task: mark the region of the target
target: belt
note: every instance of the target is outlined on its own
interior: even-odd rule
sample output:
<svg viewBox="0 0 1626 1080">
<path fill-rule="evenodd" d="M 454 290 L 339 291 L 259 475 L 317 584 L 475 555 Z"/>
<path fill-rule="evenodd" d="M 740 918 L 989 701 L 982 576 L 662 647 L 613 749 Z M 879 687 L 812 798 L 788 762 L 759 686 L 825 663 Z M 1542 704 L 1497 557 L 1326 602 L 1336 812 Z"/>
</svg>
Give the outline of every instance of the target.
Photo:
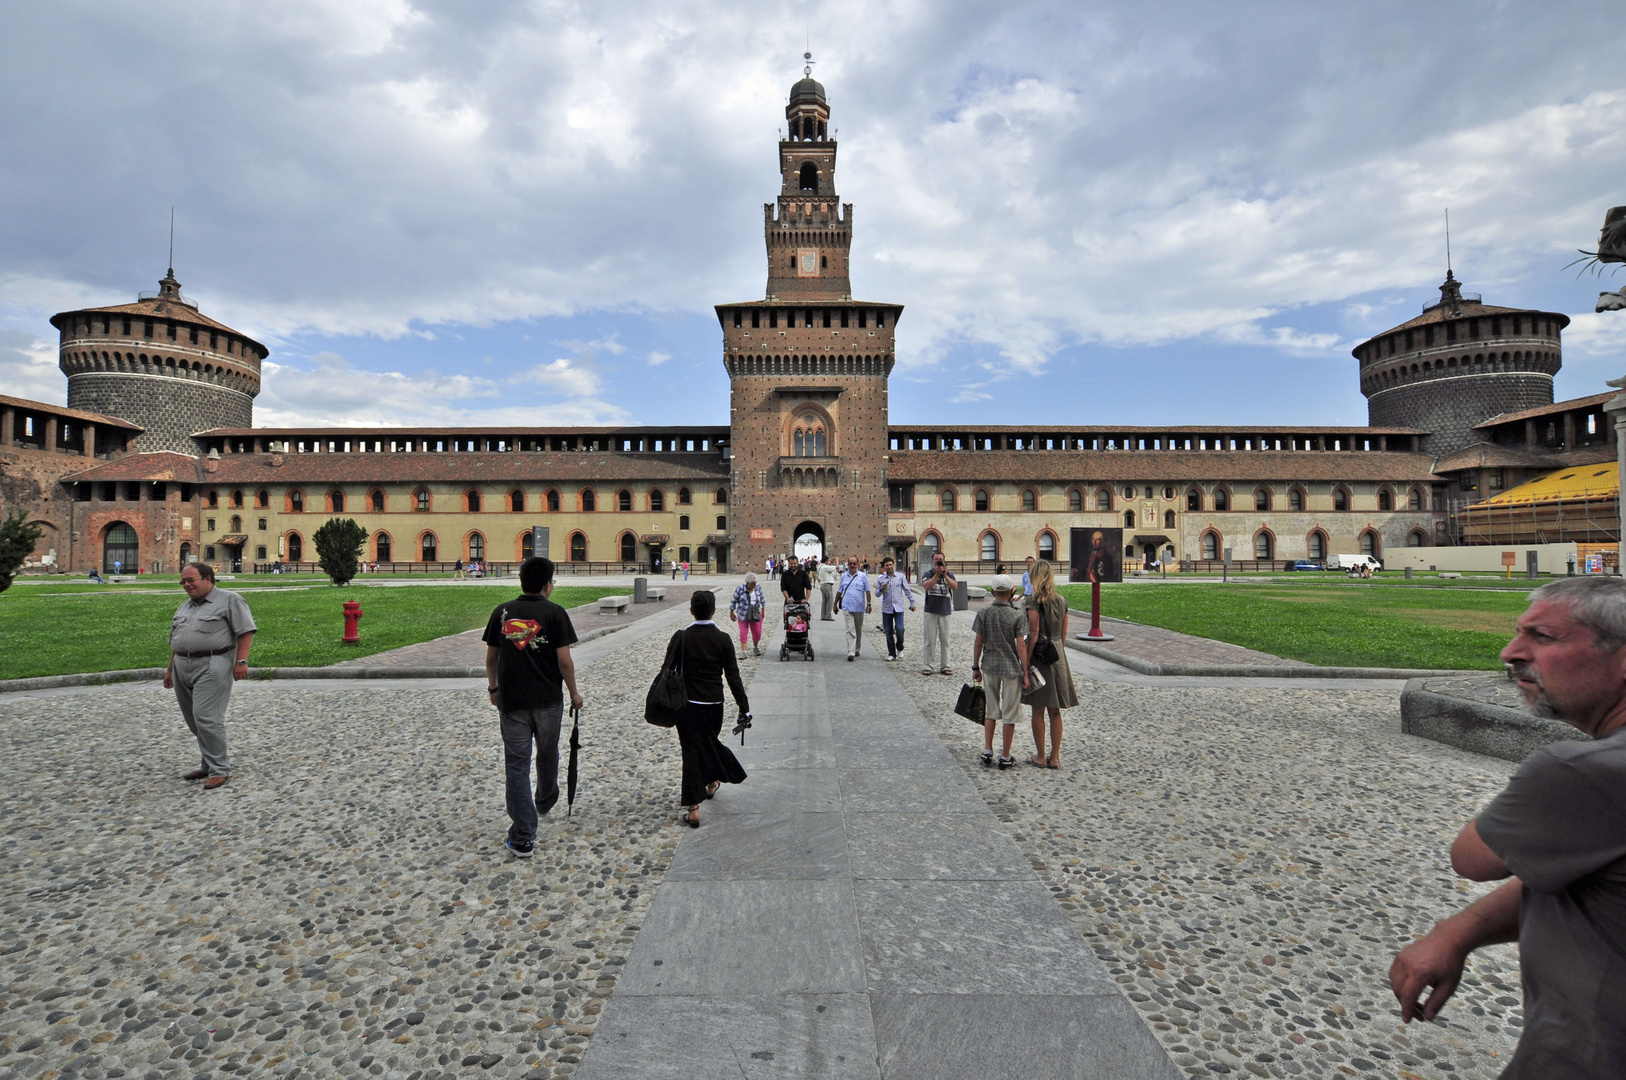
<svg viewBox="0 0 1626 1080">
<path fill-rule="evenodd" d="M 202 658 L 215 656 L 223 654 L 235 647 L 231 645 L 214 650 L 190 652 L 180 651 L 176 651 L 174 655 L 186 658 Z"/>
</svg>

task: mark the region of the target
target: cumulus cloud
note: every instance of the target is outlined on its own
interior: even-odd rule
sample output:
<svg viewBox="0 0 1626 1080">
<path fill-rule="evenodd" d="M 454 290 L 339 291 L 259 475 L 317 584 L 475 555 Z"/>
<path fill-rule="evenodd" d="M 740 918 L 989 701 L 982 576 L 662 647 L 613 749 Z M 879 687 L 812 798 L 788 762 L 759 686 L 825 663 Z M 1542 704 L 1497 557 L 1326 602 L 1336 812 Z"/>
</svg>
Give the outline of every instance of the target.
<svg viewBox="0 0 1626 1080">
<path fill-rule="evenodd" d="M 671 359 L 671 354 L 660 350 L 650 351 L 646 359 L 647 366 L 655 367 L 659 366 Z"/>
<path fill-rule="evenodd" d="M 517 381 L 530 382 L 567 396 L 585 397 L 599 394 L 602 388 L 602 383 L 598 375 L 570 359 L 562 358 L 546 363 L 537 364 L 519 376 Z"/>
</svg>

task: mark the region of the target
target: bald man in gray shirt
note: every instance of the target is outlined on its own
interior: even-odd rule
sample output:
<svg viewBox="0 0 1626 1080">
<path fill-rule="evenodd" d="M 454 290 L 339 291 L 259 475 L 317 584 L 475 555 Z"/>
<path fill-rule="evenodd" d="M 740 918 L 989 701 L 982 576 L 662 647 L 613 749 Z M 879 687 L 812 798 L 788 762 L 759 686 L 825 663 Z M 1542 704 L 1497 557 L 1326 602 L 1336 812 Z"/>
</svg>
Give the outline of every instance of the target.
<svg viewBox="0 0 1626 1080">
<path fill-rule="evenodd" d="M 181 585 L 189 597 L 174 614 L 169 640 L 171 659 L 162 684 L 174 690 L 187 726 L 197 739 L 203 760 L 200 767 L 184 775 L 183 780 L 204 780 L 204 790 L 214 790 L 225 784 L 231 772 L 227 748 L 225 718 L 234 682 L 248 675 L 248 656 L 256 626 L 246 603 L 238 594 L 215 587 L 213 567 L 200 563 L 187 566 L 181 573 Z"/>
</svg>

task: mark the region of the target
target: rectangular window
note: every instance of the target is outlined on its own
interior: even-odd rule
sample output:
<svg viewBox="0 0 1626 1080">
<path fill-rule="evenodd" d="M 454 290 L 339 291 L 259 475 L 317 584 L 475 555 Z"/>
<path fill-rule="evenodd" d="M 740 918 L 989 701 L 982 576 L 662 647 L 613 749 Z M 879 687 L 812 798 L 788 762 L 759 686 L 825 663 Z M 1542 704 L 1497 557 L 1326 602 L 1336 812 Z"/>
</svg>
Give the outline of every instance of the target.
<svg viewBox="0 0 1626 1080">
<path fill-rule="evenodd" d="M 865 309 L 859 309 L 858 314 L 858 328 L 865 328 L 867 324 L 866 319 L 867 313 Z"/>
<path fill-rule="evenodd" d="M 760 328 L 760 311 L 753 310 L 751 314 L 751 324 L 752 328 Z"/>
<path fill-rule="evenodd" d="M 890 509 L 894 512 L 905 512 L 914 510 L 914 484 L 889 484 Z"/>
<path fill-rule="evenodd" d="M 257 521 L 257 525 L 258 531 L 265 531 L 267 527 L 267 519 L 263 518 L 259 518 Z"/>
<path fill-rule="evenodd" d="M 742 320 L 743 312 L 736 310 L 733 314 L 733 324 L 735 328 L 742 328 Z"/>
<path fill-rule="evenodd" d="M 769 324 L 770 328 L 777 328 L 778 324 L 778 316 L 777 309 L 771 309 L 769 312 Z"/>
<path fill-rule="evenodd" d="M 829 309 L 824 309 L 822 315 L 822 324 L 824 328 L 830 328 L 832 324 L 831 319 L 831 313 Z"/>
<path fill-rule="evenodd" d="M 840 327 L 845 328 L 849 328 L 849 311 L 846 309 L 842 309 L 840 313 Z"/>
<path fill-rule="evenodd" d="M 680 515 L 679 520 L 679 531 L 688 531 L 690 528 L 690 517 L 687 515 Z"/>
<path fill-rule="evenodd" d="M 876 313 L 876 324 L 877 328 L 884 328 L 885 324 L 885 315 L 884 310 L 878 309 Z"/>
</svg>

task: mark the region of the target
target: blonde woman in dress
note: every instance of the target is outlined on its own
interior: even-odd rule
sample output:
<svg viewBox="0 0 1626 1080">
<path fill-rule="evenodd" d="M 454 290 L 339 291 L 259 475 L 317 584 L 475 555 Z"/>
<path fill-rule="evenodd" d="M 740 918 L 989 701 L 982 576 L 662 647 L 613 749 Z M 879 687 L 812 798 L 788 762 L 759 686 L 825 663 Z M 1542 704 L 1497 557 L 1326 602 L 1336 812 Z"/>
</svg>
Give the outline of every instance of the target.
<svg viewBox="0 0 1626 1080">
<path fill-rule="evenodd" d="M 1036 750 L 1027 760 L 1032 765 L 1057 769 L 1060 764 L 1060 744 L 1063 730 L 1062 709 L 1077 706 L 1078 701 L 1067 659 L 1068 603 L 1056 590 L 1053 568 L 1047 560 L 1038 560 L 1030 572 L 1032 591 L 1025 612 L 1028 621 L 1027 656 L 1032 656 L 1035 643 L 1040 636 L 1048 637 L 1056 648 L 1058 659 L 1054 664 L 1036 666 L 1046 681 L 1042 687 L 1034 687 L 1023 693 L 1022 703 L 1032 708 L 1032 729 Z M 1046 753 L 1046 712 L 1049 717 L 1049 749 Z"/>
</svg>

